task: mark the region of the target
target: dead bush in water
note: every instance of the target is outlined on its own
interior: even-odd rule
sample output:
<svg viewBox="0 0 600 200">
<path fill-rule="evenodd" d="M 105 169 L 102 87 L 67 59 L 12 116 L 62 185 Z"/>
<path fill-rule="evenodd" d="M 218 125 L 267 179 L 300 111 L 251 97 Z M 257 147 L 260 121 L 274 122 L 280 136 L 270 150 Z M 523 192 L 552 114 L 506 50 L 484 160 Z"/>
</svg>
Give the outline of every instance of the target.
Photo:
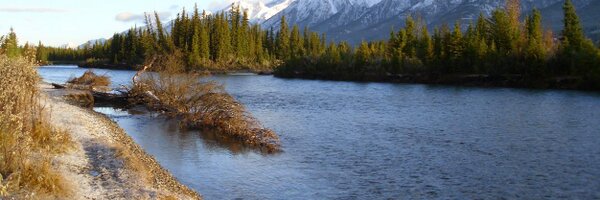
<svg viewBox="0 0 600 200">
<path fill-rule="evenodd" d="M 5 197 L 18 199 L 22 198 L 33 199 L 44 198 L 44 194 L 56 197 L 68 195 L 68 188 L 62 177 L 51 167 L 52 155 L 68 149 L 71 143 L 70 134 L 53 128 L 49 122 L 41 102 L 39 102 L 39 94 L 37 88 L 39 77 L 31 62 L 23 58 L 10 58 L 0 55 L 0 187 L 0 199 Z"/>
<path fill-rule="evenodd" d="M 236 101 L 233 97 L 226 93 L 222 86 L 212 81 L 207 81 L 198 75 L 177 73 L 177 70 L 169 70 L 168 69 L 153 73 L 145 73 L 134 79 L 134 87 L 131 92 L 132 95 L 137 97 L 138 102 L 142 102 L 154 109 L 163 111 L 172 116 L 180 117 L 184 126 L 188 128 L 194 128 L 211 127 L 226 135 L 237 139 L 251 146 L 257 147 L 268 152 L 275 152 L 280 150 L 279 137 L 272 131 L 263 127 L 260 123 L 247 112 L 243 105 Z M 166 69 L 163 65 L 162 69 Z"/>
<path fill-rule="evenodd" d="M 81 86 L 85 86 L 90 87 L 90 89 L 94 87 L 107 87 L 109 86 L 111 82 L 109 77 L 104 75 L 98 75 L 91 70 L 87 70 L 83 75 L 79 77 L 73 78 L 67 81 L 67 83 Z"/>
<path fill-rule="evenodd" d="M 70 93 L 65 96 L 65 98 L 68 102 L 87 108 L 91 108 L 93 107 L 95 102 L 94 97 L 89 91 L 83 91 L 79 92 L 76 92 Z"/>
</svg>

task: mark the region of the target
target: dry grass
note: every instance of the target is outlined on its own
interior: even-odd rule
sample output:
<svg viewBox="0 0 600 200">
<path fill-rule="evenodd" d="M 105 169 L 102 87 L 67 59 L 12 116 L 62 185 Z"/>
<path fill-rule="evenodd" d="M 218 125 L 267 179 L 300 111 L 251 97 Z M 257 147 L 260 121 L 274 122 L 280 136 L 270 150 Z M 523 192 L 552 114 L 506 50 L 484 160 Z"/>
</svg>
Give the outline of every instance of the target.
<svg viewBox="0 0 600 200">
<path fill-rule="evenodd" d="M 147 73 L 143 74 L 134 86 L 131 92 L 132 95 L 138 97 L 137 102 L 142 102 L 154 109 L 165 111 L 166 114 L 181 118 L 182 125 L 187 128 L 203 128 L 208 127 L 217 129 L 218 132 L 237 139 L 251 146 L 257 147 L 266 152 L 273 152 L 280 151 L 279 138 L 273 131 L 265 128 L 254 118 L 247 112 L 243 105 L 236 101 L 233 97 L 226 93 L 222 86 L 212 81 L 205 81 L 201 76 L 193 74 L 183 74 L 176 70 L 163 70 L 170 68 L 161 66 L 161 71 L 154 73 Z"/>
<path fill-rule="evenodd" d="M 94 87 L 107 87 L 110 85 L 111 81 L 110 82 L 110 77 L 103 75 L 98 75 L 95 73 L 91 69 L 86 71 L 81 77 L 72 78 L 66 82 L 70 84 L 71 84 L 87 86 Z"/>
<path fill-rule="evenodd" d="M 53 170 L 51 156 L 56 153 L 64 151 L 71 145 L 70 135 L 65 132 L 51 127 L 39 100 L 39 94 L 37 88 L 39 77 L 31 62 L 23 58 L 10 58 L 0 55 L 0 178 L 0 197 L 19 198 L 41 198 L 45 196 L 61 197 L 69 194 L 68 188 L 61 176 Z"/>
</svg>

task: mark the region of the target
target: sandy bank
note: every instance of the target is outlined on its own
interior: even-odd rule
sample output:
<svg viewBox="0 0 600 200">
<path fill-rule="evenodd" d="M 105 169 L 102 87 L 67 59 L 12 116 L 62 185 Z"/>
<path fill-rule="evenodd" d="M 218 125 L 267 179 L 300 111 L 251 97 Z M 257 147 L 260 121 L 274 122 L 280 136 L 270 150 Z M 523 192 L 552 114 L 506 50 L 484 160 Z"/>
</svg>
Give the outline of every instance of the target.
<svg viewBox="0 0 600 200">
<path fill-rule="evenodd" d="M 59 93 L 54 92 L 51 86 L 42 83 L 41 87 L 44 92 L 42 98 L 51 114 L 51 121 L 53 125 L 69 131 L 75 143 L 75 149 L 55 158 L 55 164 L 73 188 L 72 199 L 200 199 L 198 194 L 180 183 L 167 171 L 160 166 L 155 159 L 142 150 L 117 124 L 105 116 L 91 110 L 72 105 L 66 102 Z"/>
</svg>

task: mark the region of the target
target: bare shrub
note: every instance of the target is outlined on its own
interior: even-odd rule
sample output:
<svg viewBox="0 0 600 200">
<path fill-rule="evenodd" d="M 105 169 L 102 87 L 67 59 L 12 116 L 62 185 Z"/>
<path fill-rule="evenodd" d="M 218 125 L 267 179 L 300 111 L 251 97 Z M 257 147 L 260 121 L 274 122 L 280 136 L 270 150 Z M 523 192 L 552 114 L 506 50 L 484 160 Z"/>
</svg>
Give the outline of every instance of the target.
<svg viewBox="0 0 600 200">
<path fill-rule="evenodd" d="M 91 69 L 86 71 L 83 75 L 79 77 L 73 78 L 67 81 L 67 83 L 71 84 L 87 86 L 94 87 L 107 87 L 110 85 L 111 81 L 110 82 L 110 77 L 103 75 L 98 75 L 91 70 Z"/>
<path fill-rule="evenodd" d="M 95 101 L 94 97 L 91 92 L 87 91 L 84 91 L 80 92 L 76 92 L 70 93 L 65 96 L 65 98 L 68 102 L 84 107 L 88 108 L 92 108 L 94 105 Z"/>
<path fill-rule="evenodd" d="M 37 88 L 39 77 L 31 62 L 24 58 L 10 58 L 0 55 L 0 178 L 0 197 L 19 198 L 40 198 L 40 196 L 31 196 L 31 194 L 57 196 L 63 196 L 68 194 L 68 190 L 61 176 L 51 168 L 51 154 L 63 151 L 68 148 L 71 142 L 70 135 L 64 131 L 57 130 L 52 128 L 39 101 L 39 94 Z"/>
<path fill-rule="evenodd" d="M 188 128 L 200 128 L 209 127 L 217 129 L 218 132 L 237 139 L 251 146 L 257 147 L 268 152 L 273 152 L 280 151 L 279 139 L 275 133 L 269 129 L 263 128 L 261 124 L 247 112 L 243 105 L 238 102 L 230 95 L 226 93 L 222 86 L 212 81 L 206 81 L 202 76 L 195 74 L 183 74 L 178 70 L 170 70 L 169 65 L 159 67 L 161 70 L 157 72 L 141 74 L 135 82 L 131 94 L 137 102 L 142 102 L 151 108 L 162 111 L 169 115 L 181 118 L 181 124 Z"/>
</svg>

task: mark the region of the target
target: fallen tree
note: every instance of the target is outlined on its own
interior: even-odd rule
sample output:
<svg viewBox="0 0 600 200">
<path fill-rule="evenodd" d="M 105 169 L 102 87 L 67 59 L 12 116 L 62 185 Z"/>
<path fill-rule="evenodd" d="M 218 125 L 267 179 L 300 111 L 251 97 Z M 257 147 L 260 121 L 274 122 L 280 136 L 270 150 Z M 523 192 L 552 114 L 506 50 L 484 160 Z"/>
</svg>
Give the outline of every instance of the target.
<svg viewBox="0 0 600 200">
<path fill-rule="evenodd" d="M 149 109 L 160 111 L 167 115 L 181 119 L 181 125 L 187 128 L 213 128 L 226 136 L 235 138 L 250 146 L 258 148 L 265 152 L 277 152 L 281 150 L 279 138 L 272 130 L 265 128 L 237 101 L 225 91 L 223 87 L 215 82 L 206 80 L 203 76 L 196 74 L 185 74 L 178 70 L 168 67 L 181 64 L 174 58 L 169 56 L 167 57 L 160 57 L 152 59 L 149 63 L 132 78 L 133 86 L 129 91 L 129 100 L 133 103 L 146 105 Z"/>
<path fill-rule="evenodd" d="M 232 137 L 252 147 L 258 148 L 262 151 L 270 153 L 281 151 L 281 146 L 278 136 L 271 130 L 263 127 L 243 106 L 224 90 L 222 86 L 212 81 L 207 81 L 203 75 L 182 73 L 183 69 L 172 66 L 183 66 L 177 56 L 170 55 L 166 56 L 156 56 L 147 62 L 147 64 L 132 77 L 133 84 L 130 88 L 123 86 L 124 90 L 118 92 L 107 90 L 98 90 L 98 87 L 105 87 L 111 84 L 109 78 L 97 75 L 89 70 L 80 77 L 71 79 L 66 85 L 52 84 L 56 89 L 76 89 L 89 91 L 95 103 L 109 103 L 115 105 L 143 105 L 150 109 L 181 120 L 182 127 L 193 129 L 211 128 L 227 137 Z"/>
</svg>

